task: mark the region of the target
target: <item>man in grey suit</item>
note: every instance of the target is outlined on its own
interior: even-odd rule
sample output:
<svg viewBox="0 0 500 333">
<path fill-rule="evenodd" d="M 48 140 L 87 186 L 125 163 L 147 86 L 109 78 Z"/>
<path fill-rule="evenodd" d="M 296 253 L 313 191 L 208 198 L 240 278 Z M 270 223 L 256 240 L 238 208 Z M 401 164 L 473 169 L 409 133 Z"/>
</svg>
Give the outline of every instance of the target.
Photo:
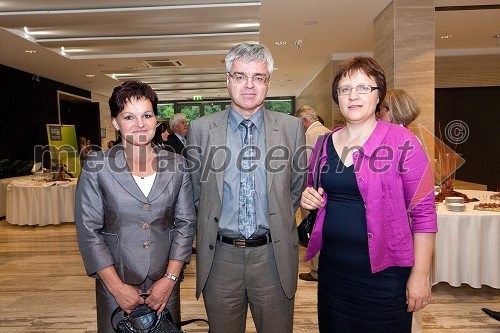
<svg viewBox="0 0 500 333">
<path fill-rule="evenodd" d="M 262 106 L 268 90 L 274 62 L 268 49 L 261 44 L 244 44 L 236 45 L 226 56 L 227 85 L 232 102 L 229 109 L 192 121 L 188 133 L 188 158 L 192 163 L 192 175 L 195 203 L 198 207 L 197 228 L 197 298 L 202 292 L 212 332 L 245 332 L 248 304 L 258 332 L 288 333 L 293 331 L 294 297 L 297 285 L 298 263 L 298 240 L 294 213 L 298 206 L 301 193 L 305 186 L 305 135 L 299 119 L 283 114 L 267 110 Z"/>
</svg>

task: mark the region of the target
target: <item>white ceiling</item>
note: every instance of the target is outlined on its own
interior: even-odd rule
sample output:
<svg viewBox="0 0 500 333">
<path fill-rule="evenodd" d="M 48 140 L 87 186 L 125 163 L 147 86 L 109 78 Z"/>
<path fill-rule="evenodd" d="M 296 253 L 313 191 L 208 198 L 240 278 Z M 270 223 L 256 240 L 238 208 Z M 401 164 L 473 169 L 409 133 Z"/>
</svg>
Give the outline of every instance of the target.
<svg viewBox="0 0 500 333">
<path fill-rule="evenodd" d="M 163 101 L 170 100 L 191 99 L 195 94 L 208 98 L 226 97 L 224 58 L 229 49 L 238 42 L 259 41 L 270 47 L 274 57 L 276 70 L 273 74 L 269 96 L 296 96 L 330 59 L 346 57 L 353 54 L 370 54 L 373 50 L 373 20 L 392 1 L 388 0 L 261 0 L 253 1 L 231 0 L 136 0 L 130 1 L 108 0 L 0 0 L 0 63 L 34 74 L 108 96 L 120 80 L 137 79 L 149 83 Z M 500 49 L 494 36 L 500 33 L 500 0 L 485 1 L 463 0 L 436 0 L 436 55 L 500 54 Z M 148 60 L 177 60 L 183 67 L 149 68 L 143 63 Z M 473 10 L 443 9 L 447 6 L 471 6 L 496 6 Z M 440 39 L 441 35 L 453 35 L 452 39 Z M 275 45 L 276 41 L 286 41 L 285 45 Z M 26 40 L 24 27 L 28 28 L 29 36 Z M 32 49 L 37 53 L 25 53 Z"/>
</svg>

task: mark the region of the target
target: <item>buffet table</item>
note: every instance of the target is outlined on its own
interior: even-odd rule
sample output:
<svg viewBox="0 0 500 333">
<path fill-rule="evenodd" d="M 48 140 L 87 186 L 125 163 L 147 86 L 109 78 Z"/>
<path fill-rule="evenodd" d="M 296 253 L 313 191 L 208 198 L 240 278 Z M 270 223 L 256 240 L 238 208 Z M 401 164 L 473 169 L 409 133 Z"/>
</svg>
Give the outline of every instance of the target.
<svg viewBox="0 0 500 333">
<path fill-rule="evenodd" d="M 10 224 L 25 225 L 40 225 L 59 224 L 63 222 L 74 222 L 75 193 L 76 189 L 77 179 L 72 179 L 69 181 L 63 181 L 49 182 L 26 179 L 12 181 L 7 188 L 7 196 L 6 219 Z"/>
<path fill-rule="evenodd" d="M 21 176 L 17 177 L 5 178 L 0 179 L 0 217 L 2 217 L 6 216 L 6 208 L 7 192 L 7 188 L 9 184 L 13 181 L 18 180 L 30 179 L 34 176 L 30 175 L 27 175 L 29 176 Z"/>
<path fill-rule="evenodd" d="M 444 203 L 439 204 L 437 212 L 438 222 L 438 232 L 436 236 L 436 240 L 432 271 L 432 283 L 447 282 L 452 286 L 459 287 L 463 282 L 475 288 L 481 288 L 482 284 L 495 288 L 500 288 L 500 212 L 473 210 L 474 206 L 480 202 L 467 203 L 465 212 L 449 212 Z M 483 202 L 493 202 L 500 203 L 500 201 L 488 199 L 496 192 L 465 190 L 457 190 L 471 198 L 476 198 Z"/>
</svg>

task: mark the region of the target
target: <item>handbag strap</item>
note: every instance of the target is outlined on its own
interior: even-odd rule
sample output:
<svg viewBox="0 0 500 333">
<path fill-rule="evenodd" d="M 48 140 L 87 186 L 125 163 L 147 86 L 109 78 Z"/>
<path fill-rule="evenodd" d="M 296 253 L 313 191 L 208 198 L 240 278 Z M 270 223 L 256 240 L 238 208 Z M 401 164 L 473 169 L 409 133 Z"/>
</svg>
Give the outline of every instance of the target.
<svg viewBox="0 0 500 333">
<path fill-rule="evenodd" d="M 319 179 L 320 171 L 320 164 L 321 156 L 323 152 L 325 139 L 329 136 L 329 134 L 325 134 L 320 137 L 321 139 L 321 144 L 319 148 L 319 151 L 317 155 L 317 159 L 315 165 L 313 180 L 313 187 L 316 191 L 318 188 Z"/>
<path fill-rule="evenodd" d="M 205 324 L 209 325 L 209 322 L 207 320 L 200 318 L 194 318 L 196 319 L 192 319 L 183 321 L 177 323 L 173 323 L 180 329 L 182 327 L 192 323 L 195 322 L 201 321 L 207 323 Z M 210 331 L 211 330 L 207 331 L 210 332 Z"/>
</svg>

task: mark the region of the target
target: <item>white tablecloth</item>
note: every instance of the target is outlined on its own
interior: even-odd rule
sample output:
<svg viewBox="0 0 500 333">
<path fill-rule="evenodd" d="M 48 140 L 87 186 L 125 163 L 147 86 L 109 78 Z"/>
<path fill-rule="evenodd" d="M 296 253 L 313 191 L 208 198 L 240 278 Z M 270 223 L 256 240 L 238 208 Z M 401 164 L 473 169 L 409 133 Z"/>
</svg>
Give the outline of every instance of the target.
<svg viewBox="0 0 500 333">
<path fill-rule="evenodd" d="M 500 288 L 500 212 L 481 211 L 473 210 L 474 205 L 479 202 L 466 203 L 466 212 L 454 212 L 448 211 L 444 204 L 440 204 L 437 210 L 439 231 L 436 236 L 436 241 L 432 273 L 432 283 L 446 282 L 453 286 L 457 287 L 464 283 L 476 288 L 486 285 L 496 288 Z M 495 192 L 464 190 L 457 190 L 471 198 L 476 198 L 484 202 L 500 202 L 486 199 Z"/>
<path fill-rule="evenodd" d="M 75 195 L 77 180 L 72 178 L 72 181 L 52 182 L 43 182 L 28 180 L 19 180 L 11 182 L 7 188 L 7 204 L 6 219 L 10 224 L 25 225 L 38 225 L 59 224 L 63 222 L 74 222 Z"/>
<path fill-rule="evenodd" d="M 7 191 L 7 187 L 11 182 L 15 180 L 30 179 L 34 176 L 30 175 L 27 175 L 29 176 L 21 176 L 17 177 L 5 178 L 0 179 L 0 216 L 6 216 L 6 211 Z"/>
</svg>

